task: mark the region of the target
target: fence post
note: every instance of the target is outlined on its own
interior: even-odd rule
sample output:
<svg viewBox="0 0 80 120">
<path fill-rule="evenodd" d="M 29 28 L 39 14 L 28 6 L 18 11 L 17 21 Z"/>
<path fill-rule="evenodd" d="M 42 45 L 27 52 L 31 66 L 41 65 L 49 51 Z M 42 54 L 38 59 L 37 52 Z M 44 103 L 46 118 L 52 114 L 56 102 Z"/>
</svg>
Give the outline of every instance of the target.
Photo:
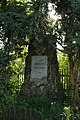
<svg viewBox="0 0 80 120">
<path fill-rule="evenodd" d="M 33 111 L 32 115 L 33 119 L 31 120 L 36 120 L 37 118 L 37 110 L 35 109 L 33 109 Z"/>
<path fill-rule="evenodd" d="M 63 68 L 61 72 L 62 72 L 62 84 L 64 90 L 64 86 L 63 75 Z"/>
<path fill-rule="evenodd" d="M 11 108 L 9 108 L 11 107 L 7 108 L 7 116 L 8 114 L 7 118 L 8 116 L 8 120 L 10 120 L 11 114 Z"/>
<path fill-rule="evenodd" d="M 58 113 L 57 116 L 57 120 L 60 120 L 60 113 Z"/>
<path fill-rule="evenodd" d="M 30 120 L 32 120 L 32 108 L 30 108 Z"/>
<path fill-rule="evenodd" d="M 43 117 L 41 112 L 39 111 L 37 112 L 37 116 L 36 120 L 43 120 Z"/>
<path fill-rule="evenodd" d="M 2 120 L 5 120 L 5 108 L 3 108 L 2 113 Z"/>
<path fill-rule="evenodd" d="M 80 120 L 80 118 L 78 117 L 76 117 L 75 120 Z"/>
<path fill-rule="evenodd" d="M 52 120 L 52 109 L 50 107 L 50 120 Z"/>
<path fill-rule="evenodd" d="M 18 120 L 21 120 L 21 106 L 18 110 Z"/>
<path fill-rule="evenodd" d="M 24 106 L 23 110 L 24 112 L 23 116 L 24 115 L 23 117 L 25 118 L 22 120 L 26 120 L 26 108 Z"/>
<path fill-rule="evenodd" d="M 63 116 L 63 120 L 66 120 L 66 117 L 64 113 Z"/>
<path fill-rule="evenodd" d="M 15 112 L 15 107 L 12 107 L 12 120 L 15 120 L 15 116 L 16 118 L 15 114 L 16 110 Z"/>
<path fill-rule="evenodd" d="M 69 120 L 73 120 L 72 114 L 69 119 Z"/>
</svg>

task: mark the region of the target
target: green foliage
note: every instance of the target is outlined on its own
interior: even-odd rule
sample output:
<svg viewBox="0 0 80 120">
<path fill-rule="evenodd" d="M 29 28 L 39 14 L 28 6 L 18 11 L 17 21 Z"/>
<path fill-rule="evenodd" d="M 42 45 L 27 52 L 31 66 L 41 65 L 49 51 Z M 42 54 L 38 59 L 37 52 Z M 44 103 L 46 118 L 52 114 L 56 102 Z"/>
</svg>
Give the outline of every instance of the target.
<svg viewBox="0 0 80 120">
<path fill-rule="evenodd" d="M 0 40 L 2 41 L 3 45 L 4 46 L 0 48 L 0 72 L 1 70 L 0 75 L 1 91 L 3 90 L 5 92 L 10 92 L 8 91 L 15 93 L 13 92 L 18 91 L 20 90 L 21 82 L 19 86 L 19 82 L 18 78 L 18 74 L 23 74 L 20 72 L 23 72 L 24 71 L 24 58 L 26 58 L 22 55 L 26 52 L 25 56 L 27 53 L 27 48 L 26 50 L 27 42 L 28 42 L 26 38 L 26 34 L 27 30 L 26 28 L 27 24 L 25 27 L 27 16 L 27 6 L 26 6 L 21 2 L 10 1 L 6 1 L 6 3 L 5 5 L 3 0 L 1 3 L 2 6 L 0 8 Z M 20 61 L 19 61 L 16 59 L 21 57 L 23 59 Z M 21 63 L 22 61 L 23 61 L 23 63 Z M 17 61 L 19 62 L 14 62 Z M 18 73 L 19 71 L 20 73 Z M 16 75 L 17 77 L 15 77 Z"/>
<path fill-rule="evenodd" d="M 1 100 L 0 106 L 3 107 L 14 107 L 12 106 L 21 107 L 19 106 L 25 107 L 23 106 L 28 107 L 29 106 L 27 102 L 26 104 L 26 101 L 23 97 L 15 95 L 9 94 L 5 94 L 3 98 Z"/>
<path fill-rule="evenodd" d="M 68 55 L 63 53 L 58 53 L 58 57 L 59 69 L 67 69 L 65 70 L 69 69 L 69 66 Z"/>
<path fill-rule="evenodd" d="M 0 85 L 1 83 L 0 90 L 0 96 L 4 95 L 3 102 L 6 106 L 11 105 L 22 105 L 22 106 L 26 104 L 26 101 L 21 99 L 20 97 L 20 102 L 16 99 L 18 98 L 11 95 L 10 97 L 9 94 L 19 93 L 23 81 L 20 81 L 20 84 L 18 78 L 19 74 L 23 74 L 25 65 L 24 61 L 28 51 L 27 50 L 29 43 L 33 41 L 34 47 L 38 46 L 42 43 L 46 44 L 47 45 L 51 45 L 53 44 L 55 48 L 56 49 L 55 45 L 57 40 L 59 40 L 61 45 L 64 47 L 64 52 L 68 54 L 72 53 L 75 57 L 80 50 L 80 4 L 79 0 L 75 1 L 76 0 L 61 1 L 63 0 L 52 0 L 53 3 L 57 6 L 55 10 L 61 16 L 58 20 L 54 28 L 51 27 L 52 23 L 49 22 L 48 15 L 48 3 L 51 1 L 47 0 L 42 1 L 40 0 L 33 0 L 27 1 L 21 0 L 5 0 L 3 1 L 1 0 L 0 5 L 0 40 L 2 41 L 3 45 L 3 46 L 0 50 Z M 46 96 L 42 95 L 38 95 L 27 101 L 27 105 L 28 105 L 35 108 L 40 110 L 44 109 L 42 110 L 47 112 L 45 113 L 46 115 L 50 106 L 50 100 L 48 103 L 48 99 Z M 67 55 L 60 53 L 58 59 L 59 63 L 59 67 L 64 69 L 68 68 L 69 69 L 68 63 L 68 59 Z M 56 106 L 54 115 L 57 111 L 60 111 L 57 106 Z M 54 98 L 54 94 L 53 93 L 49 96 L 53 96 L 49 98 Z M 67 98 L 68 94 L 66 91 L 66 96 Z M 64 35 L 64 41 L 63 39 L 62 35 L 63 37 Z M 54 39 L 53 35 L 54 36 L 56 37 Z M 51 44 L 47 44 L 47 42 L 49 43 Z M 52 52 L 52 48 L 50 48 L 51 50 Z M 43 52 L 45 49 L 44 47 Z M 39 53 L 38 49 L 37 52 Z M 64 101 L 68 101 L 68 98 L 67 100 Z M 7 95 L 5 94 L 8 93 Z"/>
<path fill-rule="evenodd" d="M 28 109 L 32 108 L 33 109 L 37 109 L 37 110 L 42 112 L 44 120 L 45 119 L 50 119 L 50 115 L 53 120 L 57 120 L 58 119 L 58 115 L 60 115 L 60 120 L 62 120 L 63 113 L 64 114 L 65 114 L 67 118 L 67 120 L 68 120 L 70 115 L 71 115 L 73 116 L 73 120 L 74 120 L 74 116 L 75 116 L 79 115 L 79 113 L 75 111 L 72 110 L 71 106 L 64 104 L 66 105 L 54 102 L 49 103 L 51 102 L 49 102 L 47 97 L 45 95 L 41 94 L 41 93 L 35 96 L 29 98 L 22 96 L 18 94 L 19 95 L 14 95 L 6 93 L 0 100 L 0 108 L 2 109 L 4 107 L 13 107 L 13 106 L 18 108 L 22 107 L 22 108 L 24 107 Z M 68 100 L 69 102 L 69 99 Z"/>
<path fill-rule="evenodd" d="M 12 106 L 19 107 L 24 107 L 28 108 L 37 109 L 37 110 L 42 112 L 44 118 L 46 119 L 50 118 L 50 113 L 51 111 L 54 120 L 55 120 L 56 117 L 54 116 L 57 116 L 58 113 L 62 113 L 62 106 L 58 104 L 54 103 L 51 107 L 51 104 L 49 102 L 47 97 L 43 95 L 38 95 L 35 97 L 34 95 L 33 98 L 26 99 L 28 98 L 24 97 L 23 97 L 19 95 L 15 96 L 17 95 L 5 94 L 3 98 L 2 98 L 0 102 L 0 106 L 1 108 L 6 107 L 14 107 Z"/>
<path fill-rule="evenodd" d="M 64 104 L 63 102 L 64 106 L 70 106 L 71 104 L 71 91 L 69 90 L 65 90 L 64 95 Z"/>
<path fill-rule="evenodd" d="M 18 75 L 18 71 L 21 72 L 21 68 L 23 72 L 23 68 L 21 64 L 19 66 L 18 61 L 15 65 L 14 62 L 15 60 L 16 62 L 18 58 L 22 58 L 22 61 L 24 61 L 28 51 L 27 50 L 29 43 L 32 39 L 33 40 L 35 41 L 33 43 L 35 47 L 39 43 L 44 40 L 43 39 L 45 35 L 48 31 L 48 28 L 50 28 L 48 23 L 49 23 L 47 19 L 48 3 L 50 1 L 37 1 L 29 0 L 31 1 L 17 0 L 5 0 L 0 2 L 1 6 L 0 7 L 0 39 L 3 44 L 3 48 L 1 48 L 0 53 L 1 51 L 1 56 L 0 61 L 1 65 L 0 68 L 2 72 L 1 73 L 1 77 L 3 77 L 3 79 L 5 75 L 5 80 L 5 82 L 7 78 L 7 83 L 14 75 L 14 73 L 16 74 L 15 76 Z M 4 73 L 5 73 L 7 74 L 4 75 Z"/>
<path fill-rule="evenodd" d="M 80 13 L 79 15 L 80 11 L 80 1 L 78 0 L 74 1 L 76 0 L 71 0 L 71 1 L 69 0 L 65 1 L 59 0 L 61 1 L 57 1 L 56 4 L 57 8 L 56 6 L 56 11 L 57 11 L 60 16 L 61 14 L 61 17 L 59 21 L 58 22 L 60 21 L 61 25 L 61 27 L 62 28 L 58 29 L 60 37 L 62 35 L 63 35 L 65 39 L 61 41 L 64 41 L 65 48 L 64 46 L 64 52 L 67 52 L 65 53 L 70 54 L 70 52 L 77 54 L 75 53 L 79 52 L 80 48 L 79 42 L 80 44 L 80 38 L 79 40 L 80 36 L 80 23 L 79 25 L 80 21 Z"/>
<path fill-rule="evenodd" d="M 69 118 L 71 115 L 70 106 L 66 107 L 64 107 L 64 115 L 65 113 L 67 117 L 66 120 L 69 120 Z"/>
<path fill-rule="evenodd" d="M 63 106 L 62 105 L 57 103 L 53 103 L 51 106 L 50 113 L 51 111 L 52 116 L 52 120 L 57 120 L 58 119 L 58 115 L 63 114 Z M 62 117 L 61 115 L 60 120 Z"/>
</svg>

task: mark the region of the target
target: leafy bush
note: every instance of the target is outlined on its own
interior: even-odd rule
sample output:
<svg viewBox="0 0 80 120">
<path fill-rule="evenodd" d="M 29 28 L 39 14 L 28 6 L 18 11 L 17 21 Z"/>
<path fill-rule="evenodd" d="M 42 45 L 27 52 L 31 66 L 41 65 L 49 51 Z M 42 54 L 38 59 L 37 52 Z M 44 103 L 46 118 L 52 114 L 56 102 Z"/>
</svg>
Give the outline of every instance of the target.
<svg viewBox="0 0 80 120">
<path fill-rule="evenodd" d="M 58 118 L 58 116 L 63 114 L 63 108 L 64 108 L 62 104 L 57 103 L 53 102 L 55 103 L 51 104 L 51 109 L 50 110 L 52 118 L 52 120 L 57 120 Z M 63 116 L 59 117 L 62 118 L 62 117 Z M 62 120 L 62 119 L 61 118 L 61 120 Z"/>
</svg>

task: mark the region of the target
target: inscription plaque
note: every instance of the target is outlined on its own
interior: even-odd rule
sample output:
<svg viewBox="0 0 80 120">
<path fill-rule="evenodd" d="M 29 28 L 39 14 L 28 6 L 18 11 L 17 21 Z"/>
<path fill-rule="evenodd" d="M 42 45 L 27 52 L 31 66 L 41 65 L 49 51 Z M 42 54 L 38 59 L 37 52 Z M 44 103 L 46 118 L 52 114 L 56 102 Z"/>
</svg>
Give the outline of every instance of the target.
<svg viewBox="0 0 80 120">
<path fill-rule="evenodd" d="M 31 70 L 31 80 L 34 81 L 47 81 L 47 56 L 32 56 Z"/>
</svg>

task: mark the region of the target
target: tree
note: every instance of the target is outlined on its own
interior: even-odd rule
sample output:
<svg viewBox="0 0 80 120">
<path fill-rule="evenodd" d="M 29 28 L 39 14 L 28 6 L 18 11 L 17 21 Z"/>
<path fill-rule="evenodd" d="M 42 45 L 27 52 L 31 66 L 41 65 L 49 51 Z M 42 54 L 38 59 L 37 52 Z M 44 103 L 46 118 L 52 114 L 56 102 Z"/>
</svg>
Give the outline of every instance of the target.
<svg viewBox="0 0 80 120">
<path fill-rule="evenodd" d="M 28 12 L 28 8 L 27 5 L 23 5 L 23 2 L 11 1 L 10 0 L 5 2 L 3 1 L 1 1 L 0 4 L 0 39 L 3 43 L 3 46 L 0 51 L 1 52 L 0 61 L 1 64 L 0 65 L 1 76 L 0 77 L 1 77 L 1 81 L 3 81 L 4 80 L 6 84 L 9 82 L 10 78 L 13 74 L 13 72 L 11 66 L 12 62 L 17 58 L 19 57 L 24 58 L 23 53 L 24 55 L 24 49 L 26 45 L 27 47 L 27 43 L 26 36 L 27 30 L 26 28 L 28 24 L 26 22 L 26 19 L 28 19 L 27 12 Z M 26 24 L 26 27 L 25 25 Z"/>
<path fill-rule="evenodd" d="M 30 30 L 28 35 L 30 42 L 29 44 L 28 55 L 26 59 L 26 63 L 28 63 L 25 69 L 25 78 L 26 82 L 30 80 L 31 62 L 30 64 L 31 60 L 31 56 L 34 55 L 47 55 L 48 57 L 48 82 L 56 83 L 56 87 L 58 85 L 59 87 L 57 88 L 60 88 L 60 77 L 58 69 L 59 69 L 58 66 L 57 58 L 56 45 L 56 41 L 57 39 L 55 34 L 53 34 L 53 29 L 50 24 L 48 16 L 48 1 L 43 0 L 43 1 L 41 0 L 37 0 L 39 1 L 34 2 L 33 7 L 33 11 L 31 15 L 29 16 L 33 15 L 32 16 L 30 23 L 31 23 L 30 26 Z M 52 45 L 53 43 L 54 47 Z"/>
<path fill-rule="evenodd" d="M 6 1 L 6 5 L 4 1 L 1 2 L 0 15 L 1 37 L 2 35 L 1 41 L 3 42 L 4 46 L 4 56 L 8 55 L 7 56 L 8 58 L 6 61 L 7 64 L 6 64 L 5 68 L 9 68 L 10 61 L 11 61 L 19 57 L 23 57 L 25 58 L 26 56 L 25 65 L 25 82 L 30 81 L 31 67 L 31 56 L 34 55 L 47 55 L 48 57 L 48 82 L 55 83 L 55 84 L 59 91 L 61 90 L 60 81 L 60 77 L 58 69 L 57 55 L 56 46 L 57 37 L 56 37 L 54 29 L 52 28 L 48 18 L 48 5 L 49 1 L 44 0 L 40 0 L 36 1 L 35 0 L 27 1 L 24 2 L 23 0 L 21 1 L 16 1 L 18 0 L 13 1 L 9 0 L 10 1 Z M 25 53 L 25 54 L 21 54 L 23 50 L 24 46 L 28 47 L 28 54 L 26 50 Z M 6 70 L 5 72 L 2 73 L 6 73 Z M 53 33 L 54 30 L 54 35 Z M 25 57 L 23 56 L 25 55 Z"/>
<path fill-rule="evenodd" d="M 63 0 L 59 0 L 61 1 L 56 0 L 54 1 L 51 2 L 55 2 L 56 6 L 56 10 L 61 17 L 59 21 L 58 20 L 59 25 L 60 25 L 62 26 L 57 28 L 59 28 L 57 31 L 60 37 L 58 38 L 61 38 L 61 36 L 64 36 L 64 41 L 62 38 L 61 40 L 64 44 L 63 43 L 64 52 L 68 54 L 70 67 L 70 75 L 72 96 L 72 105 L 75 109 L 78 103 L 78 90 L 80 83 L 80 75 L 79 77 L 80 73 L 80 38 L 79 40 L 80 36 L 80 1 L 78 0 L 74 1 L 76 0 L 67 0 L 69 1 Z M 75 69 L 75 68 L 77 65 L 77 74 L 76 77 L 77 75 L 76 79 L 74 75 Z"/>
</svg>

